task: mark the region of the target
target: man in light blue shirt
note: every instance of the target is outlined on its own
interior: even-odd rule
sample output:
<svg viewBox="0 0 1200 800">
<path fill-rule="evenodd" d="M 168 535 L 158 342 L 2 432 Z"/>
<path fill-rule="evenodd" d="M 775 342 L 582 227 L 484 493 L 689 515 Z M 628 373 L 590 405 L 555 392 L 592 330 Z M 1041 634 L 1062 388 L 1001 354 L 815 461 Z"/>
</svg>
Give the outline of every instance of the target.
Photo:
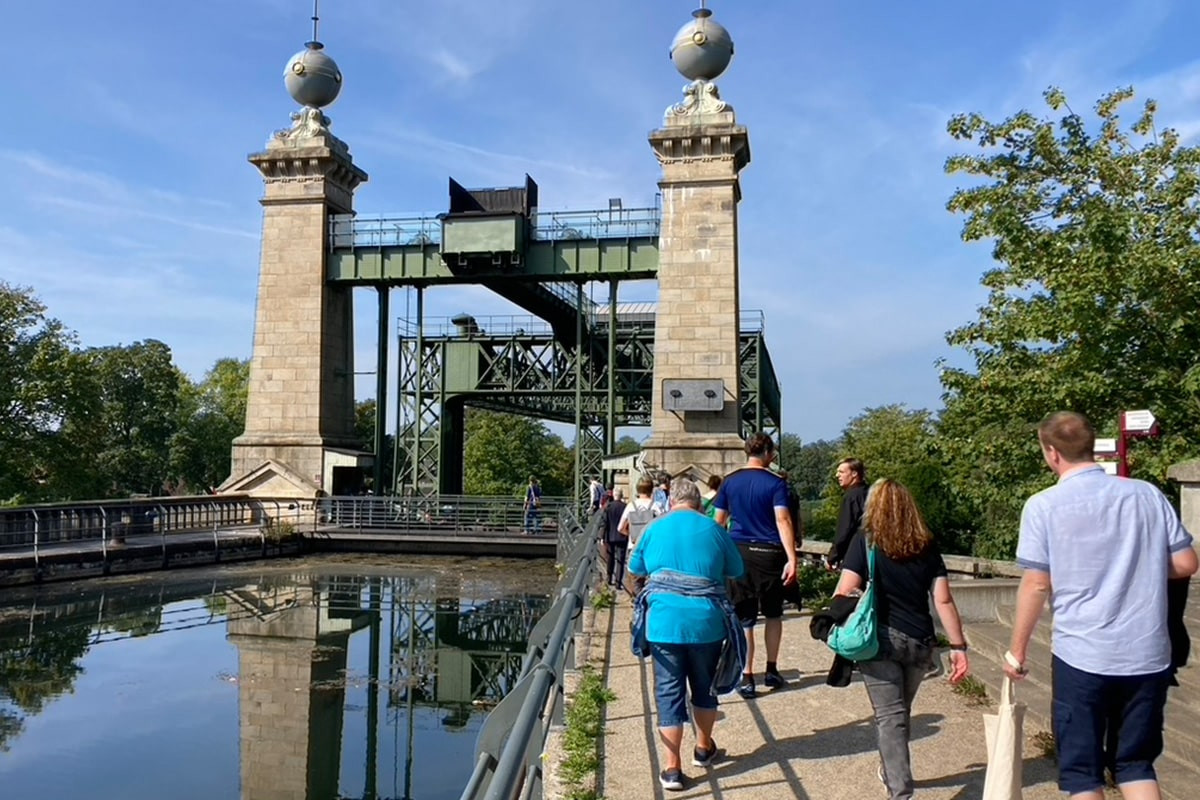
<svg viewBox="0 0 1200 800">
<path fill-rule="evenodd" d="M 1170 672 L 1170 645 L 1167 627 L 1167 580 L 1191 576 L 1198 566 L 1192 540 L 1165 496 L 1150 483 L 1109 476 L 1093 461 L 1094 431 L 1085 416 L 1059 411 L 1042 421 L 1038 434 L 1045 462 L 1058 477 L 1058 484 L 1029 498 L 1022 513 L 1017 561 L 1023 568 L 1006 674 L 1017 680 L 1023 677 L 1028 642 L 1048 596 L 1053 610 L 1052 650 L 1053 724 L 1059 752 L 1059 788 L 1078 800 L 1103 800 L 1104 768 L 1109 766 L 1126 800 L 1160 799 L 1153 762 L 1162 750 L 1163 709 Z"/>
</svg>

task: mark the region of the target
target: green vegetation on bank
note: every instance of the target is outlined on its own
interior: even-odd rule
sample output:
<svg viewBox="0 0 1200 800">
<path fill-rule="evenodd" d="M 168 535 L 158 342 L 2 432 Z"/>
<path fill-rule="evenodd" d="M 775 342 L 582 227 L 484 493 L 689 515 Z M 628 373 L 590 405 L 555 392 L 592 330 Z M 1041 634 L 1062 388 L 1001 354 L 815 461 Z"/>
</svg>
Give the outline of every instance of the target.
<svg viewBox="0 0 1200 800">
<path fill-rule="evenodd" d="M 594 774 L 599 765 L 599 739 L 604 727 L 604 705 L 617 697 L 604 686 L 603 679 L 590 667 L 584 667 L 579 685 L 565 716 L 564 748 L 566 755 L 561 766 L 561 775 L 569 790 L 568 800 L 592 800 L 595 796 L 594 790 L 582 787 L 584 780 Z"/>
</svg>

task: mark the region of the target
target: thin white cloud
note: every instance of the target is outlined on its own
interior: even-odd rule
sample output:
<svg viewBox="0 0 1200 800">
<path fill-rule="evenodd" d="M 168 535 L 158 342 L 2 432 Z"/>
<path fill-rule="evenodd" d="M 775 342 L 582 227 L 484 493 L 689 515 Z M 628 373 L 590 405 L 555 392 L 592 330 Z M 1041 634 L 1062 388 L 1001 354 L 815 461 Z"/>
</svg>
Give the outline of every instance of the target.
<svg viewBox="0 0 1200 800">
<path fill-rule="evenodd" d="M 593 180 L 610 180 L 615 177 L 611 171 L 585 166 L 579 162 L 558 161 L 537 156 L 500 152 L 405 127 L 390 127 L 383 131 L 356 137 L 356 144 L 386 153 L 419 161 L 427 161 L 432 157 L 461 167 L 466 162 L 484 165 L 488 171 L 511 175 L 526 171 L 535 172 L 540 169 Z"/>
<path fill-rule="evenodd" d="M 450 79 L 461 82 L 465 82 L 475 76 L 480 70 L 443 47 L 436 47 L 426 56 L 432 63 L 441 68 Z"/>
<path fill-rule="evenodd" d="M 69 197 L 50 195 L 43 195 L 36 198 L 37 202 L 56 207 L 79 211 L 89 215 L 113 218 L 133 218 L 163 223 L 204 233 L 210 233 L 258 241 L 260 233 L 254 230 L 232 228 L 224 226 L 199 222 L 187 217 L 165 214 L 147 209 L 127 206 L 121 206 L 81 200 Z"/>
</svg>

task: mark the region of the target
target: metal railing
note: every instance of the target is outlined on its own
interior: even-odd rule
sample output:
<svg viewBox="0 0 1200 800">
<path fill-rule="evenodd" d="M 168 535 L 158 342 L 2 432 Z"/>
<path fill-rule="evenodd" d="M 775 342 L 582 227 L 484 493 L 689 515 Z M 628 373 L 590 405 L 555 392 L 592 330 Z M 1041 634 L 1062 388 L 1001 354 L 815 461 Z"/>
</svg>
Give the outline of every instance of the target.
<svg viewBox="0 0 1200 800">
<path fill-rule="evenodd" d="M 262 502 L 243 496 L 205 496 L 178 498 L 141 498 L 0 508 L 0 550 L 42 548 L 54 545 L 93 541 L 119 541 L 128 536 L 169 534 L 261 525 L 266 517 Z"/>
<path fill-rule="evenodd" d="M 572 499 L 564 497 L 543 497 L 536 516 L 529 517 L 521 499 L 509 497 L 487 497 L 456 495 L 442 495 L 435 497 L 409 496 L 341 496 L 319 498 L 314 504 L 314 528 L 318 531 L 330 529 L 386 531 L 453 536 L 469 536 L 526 533 L 549 536 L 557 535 L 561 512 L 572 505 Z"/>
<path fill-rule="evenodd" d="M 553 330 L 549 323 L 535 315 L 472 315 L 469 323 L 455 322 L 458 317 L 427 317 L 419 330 L 424 337 L 507 336 L 532 336 L 552 334 Z M 655 326 L 657 303 L 653 301 L 617 303 L 617 331 L 624 331 Z M 760 309 L 744 309 L 739 314 L 739 332 L 744 333 L 757 333 L 765 330 L 765 313 Z M 594 330 L 606 330 L 608 326 L 608 305 L 599 303 L 586 303 L 589 323 Z M 415 320 L 399 316 L 397 323 L 399 334 L 407 338 L 415 338 L 419 327 Z M 575 303 L 573 287 L 568 300 Z M 544 286 L 560 286 L 565 284 L 547 283 Z"/>
<path fill-rule="evenodd" d="M 532 217 L 531 234 L 535 241 L 560 241 L 657 237 L 661 229 L 661 208 L 631 208 L 571 211 L 537 212 Z M 443 215 L 332 215 L 329 224 L 329 245 L 331 249 L 396 246 L 441 246 Z"/>
<path fill-rule="evenodd" d="M 553 606 L 535 625 L 529 637 L 530 646 L 524 660 L 520 680 L 490 713 L 479 735 L 473 770 L 460 800 L 538 800 L 542 797 L 543 755 L 551 724 L 562 721 L 564 706 L 563 682 L 565 673 L 574 666 L 574 636 L 588 593 L 599 550 L 597 533 L 602 517 L 594 514 L 586 528 L 578 523 L 571 509 L 564 509 L 559 519 L 560 539 L 560 561 L 568 568 L 555 589 Z"/>
<path fill-rule="evenodd" d="M 661 228 L 661 210 L 657 208 L 632 208 L 628 209 L 606 209 L 581 211 L 539 212 L 534 216 L 534 238 L 538 240 L 575 240 L 653 237 L 659 236 Z"/>
</svg>

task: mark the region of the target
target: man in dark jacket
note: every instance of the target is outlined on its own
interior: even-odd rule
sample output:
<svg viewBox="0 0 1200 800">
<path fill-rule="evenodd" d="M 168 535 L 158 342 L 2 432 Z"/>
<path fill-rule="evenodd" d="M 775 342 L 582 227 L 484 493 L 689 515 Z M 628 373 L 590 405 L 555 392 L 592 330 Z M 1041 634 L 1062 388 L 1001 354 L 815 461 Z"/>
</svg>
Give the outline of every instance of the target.
<svg viewBox="0 0 1200 800">
<path fill-rule="evenodd" d="M 826 563 L 830 569 L 838 569 L 845 557 L 846 552 L 855 533 L 859 530 L 865 506 L 868 489 L 865 476 L 865 466 L 859 459 L 851 457 L 842 460 L 837 467 L 836 478 L 840 487 L 845 491 L 839 513 L 833 547 Z"/>
<path fill-rule="evenodd" d="M 619 524 L 626 507 L 622 489 L 617 488 L 613 490 L 613 498 L 603 509 L 604 519 L 604 535 L 608 553 L 607 582 L 609 586 L 619 587 L 623 585 L 627 551 L 628 536 L 620 531 Z"/>
</svg>

